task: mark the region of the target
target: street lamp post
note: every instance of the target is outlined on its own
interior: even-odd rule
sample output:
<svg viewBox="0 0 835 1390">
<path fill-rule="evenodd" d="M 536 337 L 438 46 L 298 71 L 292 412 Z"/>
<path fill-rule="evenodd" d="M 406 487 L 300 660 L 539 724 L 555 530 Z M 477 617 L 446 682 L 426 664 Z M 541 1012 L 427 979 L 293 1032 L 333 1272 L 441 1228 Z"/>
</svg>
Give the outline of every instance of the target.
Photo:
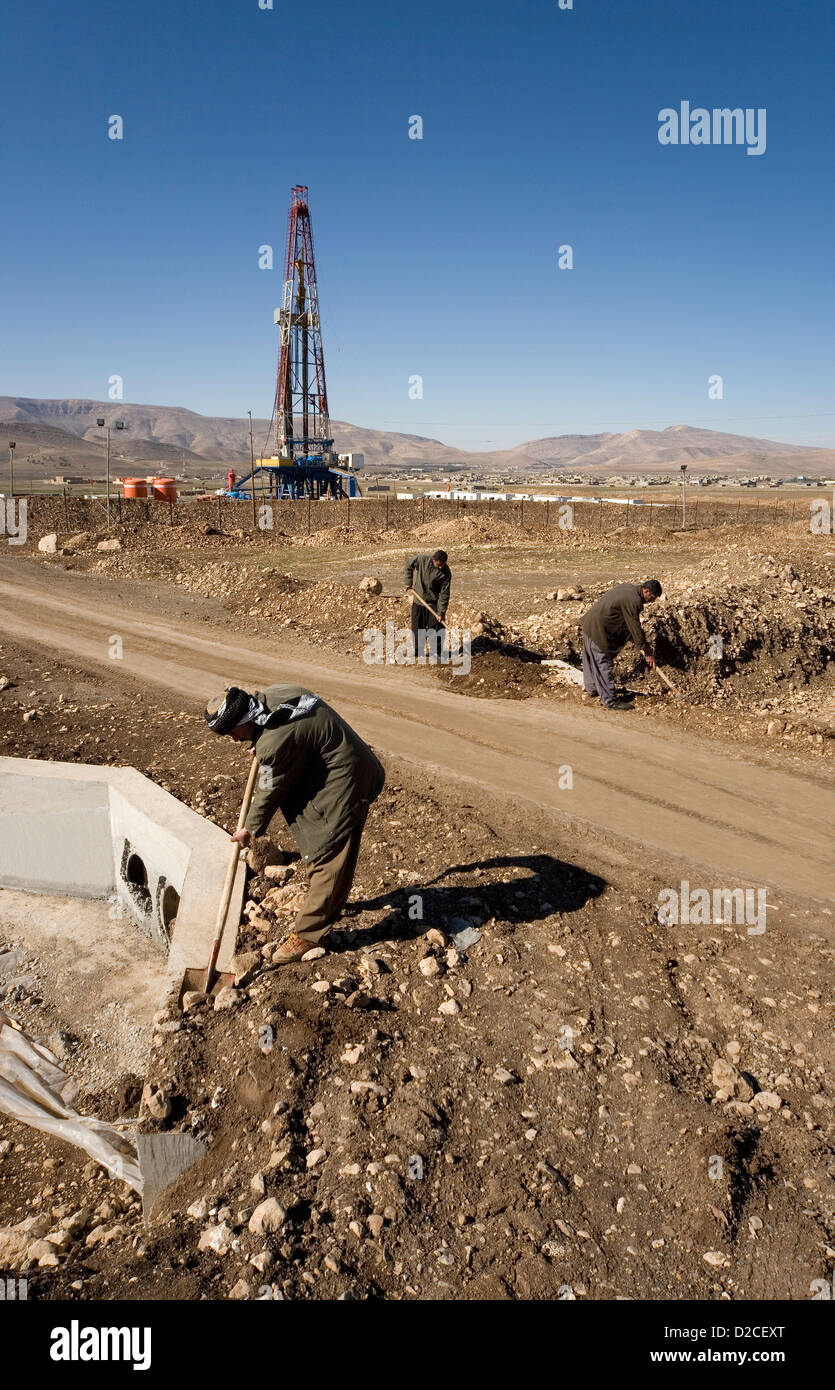
<svg viewBox="0 0 835 1390">
<path fill-rule="evenodd" d="M 252 423 L 252 413 L 251 410 L 247 412 L 249 417 L 249 437 L 251 461 L 251 473 L 250 477 L 252 500 L 252 521 L 254 530 L 256 526 L 256 509 L 255 488 L 254 465 L 254 449 Z"/>
<path fill-rule="evenodd" d="M 106 428 L 106 485 L 107 507 L 107 525 L 110 526 L 111 516 L 111 486 L 110 453 L 111 427 L 108 424 Z M 119 420 L 114 423 L 117 430 L 123 430 L 125 427 L 124 421 Z M 106 423 L 104 418 L 97 418 L 97 427 L 104 428 Z"/>
<path fill-rule="evenodd" d="M 681 464 L 680 468 L 682 479 L 682 529 L 686 528 L 686 484 L 687 464 Z"/>
<path fill-rule="evenodd" d="M 14 451 L 16 447 L 16 441 L 9 441 L 8 445 L 9 449 L 10 488 L 10 496 L 14 497 Z"/>
</svg>

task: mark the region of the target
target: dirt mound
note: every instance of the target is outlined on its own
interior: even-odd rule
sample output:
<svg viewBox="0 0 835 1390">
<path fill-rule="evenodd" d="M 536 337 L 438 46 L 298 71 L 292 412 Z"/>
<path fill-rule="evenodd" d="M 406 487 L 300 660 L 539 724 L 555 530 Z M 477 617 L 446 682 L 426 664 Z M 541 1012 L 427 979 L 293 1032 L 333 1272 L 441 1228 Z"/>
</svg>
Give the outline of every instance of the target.
<svg viewBox="0 0 835 1390">
<path fill-rule="evenodd" d="M 320 549 L 338 548 L 360 544 L 364 547 L 384 544 L 397 534 L 397 529 L 393 524 L 389 527 L 377 530 L 357 527 L 350 528 L 344 525 L 336 525 L 307 534 L 296 534 L 292 539 L 293 547 Z"/>
<path fill-rule="evenodd" d="M 541 533 L 527 532 L 521 527 L 511 522 L 499 519 L 475 517 L 465 514 L 455 519 L 428 522 L 412 529 L 409 534 L 417 540 L 425 544 L 458 546 L 470 544 L 504 543 L 526 539 L 537 539 L 541 544 Z"/>
<path fill-rule="evenodd" d="M 710 557 L 666 582 L 663 598 L 643 612 L 643 625 L 662 665 L 669 669 L 689 701 L 717 706 L 724 702 L 758 705 L 802 720 L 827 707 L 826 684 L 832 680 L 832 654 L 835 647 L 835 603 L 826 565 L 808 557 L 785 563 L 749 550 L 726 557 Z M 544 656 L 562 658 L 579 667 L 581 656 L 580 616 L 606 586 L 589 585 L 582 604 L 554 604 L 512 625 L 509 636 Z M 655 681 L 629 644 L 615 661 L 619 679 L 651 685 Z M 824 715 L 814 725 L 824 731 L 833 722 Z"/>
</svg>

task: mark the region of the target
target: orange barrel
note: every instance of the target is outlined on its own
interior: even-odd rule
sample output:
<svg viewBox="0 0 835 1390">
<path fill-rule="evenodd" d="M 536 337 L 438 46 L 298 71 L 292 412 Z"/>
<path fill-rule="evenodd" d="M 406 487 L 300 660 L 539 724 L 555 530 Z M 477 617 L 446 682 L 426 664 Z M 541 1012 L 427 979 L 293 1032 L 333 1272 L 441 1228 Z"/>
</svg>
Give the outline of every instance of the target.
<svg viewBox="0 0 835 1390">
<path fill-rule="evenodd" d="M 177 502 L 177 489 L 174 479 L 166 478 L 156 477 L 152 479 L 152 498 L 155 500 L 164 500 L 173 502 Z"/>
<path fill-rule="evenodd" d="M 148 490 L 146 480 L 139 478 L 124 478 L 122 481 L 123 497 L 128 498 L 147 498 Z"/>
</svg>

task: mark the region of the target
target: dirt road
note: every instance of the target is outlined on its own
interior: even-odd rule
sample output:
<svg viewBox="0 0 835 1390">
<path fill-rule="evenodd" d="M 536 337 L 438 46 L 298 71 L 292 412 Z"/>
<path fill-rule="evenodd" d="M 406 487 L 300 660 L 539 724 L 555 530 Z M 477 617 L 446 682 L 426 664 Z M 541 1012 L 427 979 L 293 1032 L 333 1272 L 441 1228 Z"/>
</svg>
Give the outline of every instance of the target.
<svg viewBox="0 0 835 1390">
<path fill-rule="evenodd" d="M 257 687 L 278 679 L 298 682 L 322 693 L 375 746 L 474 787 L 486 798 L 517 798 L 554 814 L 636 842 L 663 856 L 705 869 L 695 887 L 766 885 L 795 896 L 829 902 L 835 893 L 835 865 L 831 828 L 835 821 L 835 794 L 812 778 L 746 763 L 733 750 L 672 731 L 660 724 L 630 724 L 631 715 L 606 715 L 595 709 L 558 710 L 527 702 L 473 700 L 419 681 L 410 669 L 358 667 L 338 669 L 284 651 L 279 635 L 271 642 L 236 637 L 187 618 L 138 613 L 104 585 L 25 561 L 0 560 L 1 628 L 13 639 L 40 643 L 89 666 L 115 668 L 110 638 L 121 638 L 120 672 L 181 694 L 191 708 L 229 682 Z M 573 786 L 560 788 L 560 769 L 571 767 Z"/>
</svg>

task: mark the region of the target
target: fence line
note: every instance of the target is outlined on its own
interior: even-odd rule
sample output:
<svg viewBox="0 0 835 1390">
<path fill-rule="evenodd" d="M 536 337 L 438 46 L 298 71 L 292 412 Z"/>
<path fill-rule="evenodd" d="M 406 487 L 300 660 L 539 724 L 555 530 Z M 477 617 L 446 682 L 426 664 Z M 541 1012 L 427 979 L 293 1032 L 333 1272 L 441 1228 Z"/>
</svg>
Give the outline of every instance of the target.
<svg viewBox="0 0 835 1390">
<path fill-rule="evenodd" d="M 219 496 L 205 500 L 170 501 L 114 497 L 111 507 L 112 526 L 151 525 L 173 527 L 192 524 L 245 533 L 259 528 L 272 537 L 279 533 L 295 536 L 340 528 L 357 540 L 386 531 L 400 531 L 468 518 L 492 524 L 504 521 L 530 535 L 551 534 L 574 528 L 598 534 L 641 529 L 677 531 L 681 530 L 681 505 L 651 499 L 642 505 L 623 506 L 604 501 L 567 504 L 557 501 L 468 502 L 462 499 L 439 500 L 423 497 L 401 501 L 388 495 L 383 498 L 315 502 L 309 499 L 257 502 L 254 524 L 251 503 Z M 708 498 L 694 498 L 687 506 L 687 531 L 737 523 L 753 526 L 787 523 L 803 515 L 803 504 L 775 501 L 764 506 L 761 499 L 730 502 Z M 105 524 L 104 506 L 100 500 L 37 494 L 27 497 L 29 526 L 43 534 L 51 528 L 64 532 L 99 531 Z"/>
</svg>

